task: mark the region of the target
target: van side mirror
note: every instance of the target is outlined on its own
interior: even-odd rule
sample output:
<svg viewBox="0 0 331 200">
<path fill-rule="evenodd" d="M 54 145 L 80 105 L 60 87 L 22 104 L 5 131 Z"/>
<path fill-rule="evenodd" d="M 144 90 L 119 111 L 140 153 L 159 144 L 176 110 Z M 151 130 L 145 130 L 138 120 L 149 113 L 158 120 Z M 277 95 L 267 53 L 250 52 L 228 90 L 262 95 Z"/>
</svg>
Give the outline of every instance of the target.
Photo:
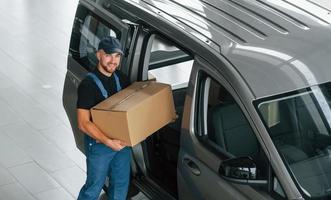
<svg viewBox="0 0 331 200">
<path fill-rule="evenodd" d="M 267 180 L 257 180 L 257 169 L 256 165 L 253 160 L 249 157 L 237 157 L 239 158 L 234 158 L 223 161 L 219 169 L 219 173 L 221 177 L 230 182 L 240 184 L 248 185 L 263 186 L 267 184 Z"/>
</svg>

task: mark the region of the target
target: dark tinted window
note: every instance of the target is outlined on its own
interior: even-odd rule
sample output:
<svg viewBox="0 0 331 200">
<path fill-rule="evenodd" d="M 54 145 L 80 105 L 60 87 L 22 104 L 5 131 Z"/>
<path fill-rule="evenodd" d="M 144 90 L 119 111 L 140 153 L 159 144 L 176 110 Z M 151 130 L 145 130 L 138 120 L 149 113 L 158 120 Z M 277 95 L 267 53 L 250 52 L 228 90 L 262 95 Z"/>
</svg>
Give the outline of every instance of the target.
<svg viewBox="0 0 331 200">
<path fill-rule="evenodd" d="M 96 53 L 99 41 L 104 37 L 109 35 L 120 39 L 120 31 L 115 28 L 84 8 L 80 6 L 77 11 L 74 23 L 71 40 L 70 47 L 70 52 L 74 59 L 80 63 L 83 67 L 90 71 L 94 69 L 97 63 Z"/>
<path fill-rule="evenodd" d="M 331 83 L 324 83 L 326 84 L 312 86 L 304 89 L 266 98 L 257 101 L 257 107 L 266 127 L 269 131 L 270 136 L 284 162 L 288 167 L 289 173 L 292 173 L 294 180 L 298 182 L 303 194 L 307 195 L 304 199 L 312 199 L 327 200 L 331 199 L 331 144 Z"/>
<path fill-rule="evenodd" d="M 228 91 L 217 82 L 211 78 L 207 77 L 205 84 L 205 95 L 208 99 L 206 107 L 207 115 L 207 135 L 209 140 L 225 151 L 236 157 L 245 156 L 249 156 L 253 158 L 257 158 L 260 150 L 258 142 L 256 137 L 246 118 L 241 109 L 232 96 Z"/>
</svg>

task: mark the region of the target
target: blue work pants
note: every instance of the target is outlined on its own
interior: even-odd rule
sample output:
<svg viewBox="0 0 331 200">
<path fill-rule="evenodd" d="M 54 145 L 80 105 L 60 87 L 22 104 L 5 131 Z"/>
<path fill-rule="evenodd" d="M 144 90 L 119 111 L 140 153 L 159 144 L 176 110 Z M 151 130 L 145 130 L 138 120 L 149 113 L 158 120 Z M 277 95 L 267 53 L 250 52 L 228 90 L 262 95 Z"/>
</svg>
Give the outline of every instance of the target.
<svg viewBox="0 0 331 200">
<path fill-rule="evenodd" d="M 98 199 L 107 176 L 110 177 L 110 185 L 108 191 L 109 200 L 126 200 L 128 190 L 130 175 L 130 170 L 131 150 L 128 146 L 119 151 L 113 151 L 112 149 L 101 143 L 96 143 L 94 139 L 90 138 L 86 138 L 85 147 L 86 151 L 87 173 L 87 177 L 86 182 L 80 191 L 79 195 L 78 200 L 96 200 Z"/>
</svg>

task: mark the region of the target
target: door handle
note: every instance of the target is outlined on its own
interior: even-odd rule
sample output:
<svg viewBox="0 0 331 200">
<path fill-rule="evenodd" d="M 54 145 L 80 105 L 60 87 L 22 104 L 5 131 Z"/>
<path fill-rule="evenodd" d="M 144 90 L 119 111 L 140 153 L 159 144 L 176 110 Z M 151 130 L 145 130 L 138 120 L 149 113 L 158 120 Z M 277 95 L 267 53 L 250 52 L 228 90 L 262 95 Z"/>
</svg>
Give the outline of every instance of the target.
<svg viewBox="0 0 331 200">
<path fill-rule="evenodd" d="M 184 161 L 185 166 L 189 168 L 192 174 L 193 174 L 197 176 L 198 176 L 202 173 L 201 172 L 199 168 L 198 165 L 195 164 L 192 160 L 188 158 L 184 158 L 183 163 Z"/>
</svg>

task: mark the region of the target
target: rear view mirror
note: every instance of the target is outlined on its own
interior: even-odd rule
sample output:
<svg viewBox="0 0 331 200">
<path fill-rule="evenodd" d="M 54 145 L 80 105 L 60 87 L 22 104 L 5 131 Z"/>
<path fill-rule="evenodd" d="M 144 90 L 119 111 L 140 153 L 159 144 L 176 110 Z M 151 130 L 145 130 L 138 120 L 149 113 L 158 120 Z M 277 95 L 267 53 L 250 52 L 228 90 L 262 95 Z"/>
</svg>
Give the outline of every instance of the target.
<svg viewBox="0 0 331 200">
<path fill-rule="evenodd" d="M 221 177 L 230 182 L 239 184 L 252 185 L 265 185 L 267 184 L 267 180 L 257 180 L 257 170 L 256 165 L 253 160 L 249 157 L 241 157 L 237 158 L 230 159 L 223 161 L 219 169 L 219 173 Z"/>
</svg>

